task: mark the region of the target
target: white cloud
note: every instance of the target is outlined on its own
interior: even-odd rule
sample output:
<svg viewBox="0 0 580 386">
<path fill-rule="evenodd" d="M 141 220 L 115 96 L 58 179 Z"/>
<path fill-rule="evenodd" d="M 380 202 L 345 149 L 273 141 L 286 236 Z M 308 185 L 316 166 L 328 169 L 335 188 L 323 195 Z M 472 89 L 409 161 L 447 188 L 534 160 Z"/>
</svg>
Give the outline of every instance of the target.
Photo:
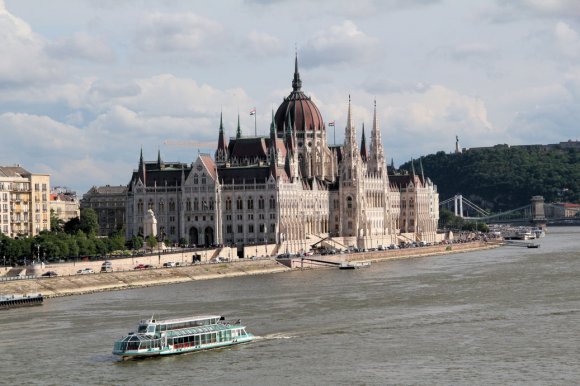
<svg viewBox="0 0 580 386">
<path fill-rule="evenodd" d="M 560 21 L 557 22 L 554 30 L 554 34 L 556 41 L 557 46 L 562 54 L 570 58 L 574 59 L 580 57 L 580 37 L 577 32 L 567 23 Z"/>
<path fill-rule="evenodd" d="M 386 101 L 379 101 L 378 108 L 382 117 L 381 124 L 385 145 L 396 157 L 401 154 L 408 154 L 416 156 L 432 153 L 441 150 L 447 151 L 452 149 L 451 144 L 456 134 L 460 136 L 464 145 L 479 146 L 483 144 L 492 145 L 501 137 L 500 131 L 495 128 L 489 120 L 486 106 L 483 100 L 470 96 L 465 95 L 440 85 L 433 85 L 422 93 L 399 95 Z"/>
<path fill-rule="evenodd" d="M 224 30 L 221 24 L 212 20 L 192 13 L 170 14 L 156 12 L 147 15 L 142 21 L 134 39 L 136 46 L 141 50 L 148 53 L 179 53 L 191 58 L 202 59 L 215 48 L 215 44 L 219 44 L 225 42 Z"/>
<path fill-rule="evenodd" d="M 0 59 L 0 84 L 8 85 L 27 84 L 42 81 L 53 80 L 61 76 L 61 69 L 58 63 L 50 59 L 45 52 L 45 41 L 31 30 L 30 26 L 22 20 L 14 16 L 7 11 L 4 4 L 0 4 Z"/>
<path fill-rule="evenodd" d="M 307 68 L 311 67 L 341 65 L 351 65 L 363 63 L 367 63 L 376 57 L 379 41 L 375 38 L 367 35 L 359 29 L 354 22 L 348 20 L 339 25 L 332 26 L 328 29 L 317 33 L 311 38 L 301 50 L 301 65 Z"/>
<path fill-rule="evenodd" d="M 495 5 L 487 3 L 484 15 L 488 16 L 493 22 L 508 22 L 518 20 L 545 18 L 549 19 L 558 18 L 576 18 L 580 16 L 580 3 L 576 0 L 496 0 Z"/>
<path fill-rule="evenodd" d="M 111 63 L 115 56 L 113 51 L 102 38 L 91 36 L 83 32 L 76 32 L 73 36 L 64 38 L 48 45 L 47 50 L 48 54 L 58 60 L 75 59 L 79 59 L 104 63 Z"/>
<path fill-rule="evenodd" d="M 29 156 L 45 156 L 50 153 L 59 152 L 66 150 L 75 149 L 88 150 L 88 144 L 81 130 L 73 126 L 56 121 L 47 116 L 43 116 L 19 113 L 5 113 L 0 115 L 0 125 L 3 129 L 2 140 L 4 144 L 10 146 L 3 146 L 3 153 L 8 153 L 16 159 L 21 158 L 23 150 Z"/>
<path fill-rule="evenodd" d="M 242 49 L 247 57 L 252 58 L 267 58 L 273 56 L 280 56 L 286 52 L 286 48 L 280 39 L 267 33 L 259 32 L 252 30 L 246 37 L 242 45 Z"/>
<path fill-rule="evenodd" d="M 422 93 L 427 91 L 432 85 L 422 82 L 413 82 L 394 80 L 392 79 L 370 78 L 363 82 L 361 86 L 367 93 L 375 95 L 397 94 L 414 93 Z"/>
</svg>

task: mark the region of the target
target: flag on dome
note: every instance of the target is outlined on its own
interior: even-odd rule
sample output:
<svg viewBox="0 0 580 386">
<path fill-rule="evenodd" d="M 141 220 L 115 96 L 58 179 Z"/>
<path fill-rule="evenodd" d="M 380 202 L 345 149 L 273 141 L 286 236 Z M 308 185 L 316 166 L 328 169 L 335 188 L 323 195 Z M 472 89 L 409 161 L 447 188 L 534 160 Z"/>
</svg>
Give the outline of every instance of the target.
<svg viewBox="0 0 580 386">
<path fill-rule="evenodd" d="M 333 126 L 334 128 L 335 124 L 335 121 L 333 120 L 334 121 L 329 121 L 328 126 Z"/>
<path fill-rule="evenodd" d="M 256 110 L 254 107 L 251 111 L 250 109 L 250 115 L 255 115 L 256 114 Z"/>
</svg>

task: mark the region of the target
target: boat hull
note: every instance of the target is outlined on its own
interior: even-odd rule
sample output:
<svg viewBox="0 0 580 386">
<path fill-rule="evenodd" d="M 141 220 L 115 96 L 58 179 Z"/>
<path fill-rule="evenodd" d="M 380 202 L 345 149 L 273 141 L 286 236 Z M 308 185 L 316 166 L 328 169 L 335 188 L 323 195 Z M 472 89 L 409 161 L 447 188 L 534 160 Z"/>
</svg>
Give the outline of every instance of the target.
<svg viewBox="0 0 580 386">
<path fill-rule="evenodd" d="M 44 299 L 43 295 L 39 295 L 29 296 L 18 296 L 4 297 L 0 298 L 0 309 L 7 309 L 25 307 L 38 306 L 43 304 Z"/>
<path fill-rule="evenodd" d="M 250 335 L 243 337 L 239 337 L 234 340 L 223 342 L 209 343 L 195 346 L 193 345 L 176 345 L 164 347 L 160 349 L 137 350 L 117 351 L 113 351 L 114 356 L 115 355 L 121 356 L 123 360 L 135 359 L 153 357 L 182 354 L 215 349 L 227 347 L 249 342 L 254 340 L 256 336 Z"/>
</svg>

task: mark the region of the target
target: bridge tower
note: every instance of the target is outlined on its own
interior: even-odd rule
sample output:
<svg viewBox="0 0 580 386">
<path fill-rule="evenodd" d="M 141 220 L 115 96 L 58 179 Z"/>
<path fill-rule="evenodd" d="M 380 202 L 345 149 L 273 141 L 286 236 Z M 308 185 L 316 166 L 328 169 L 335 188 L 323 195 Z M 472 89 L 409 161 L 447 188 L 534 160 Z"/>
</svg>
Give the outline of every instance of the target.
<svg viewBox="0 0 580 386">
<path fill-rule="evenodd" d="M 532 219 L 532 223 L 537 226 L 542 227 L 546 227 L 546 218 L 544 208 L 544 196 L 533 196 L 531 199 Z"/>
<path fill-rule="evenodd" d="M 454 212 L 455 216 L 463 218 L 464 217 L 463 204 L 463 198 L 461 194 L 459 194 L 454 196 Z"/>
</svg>

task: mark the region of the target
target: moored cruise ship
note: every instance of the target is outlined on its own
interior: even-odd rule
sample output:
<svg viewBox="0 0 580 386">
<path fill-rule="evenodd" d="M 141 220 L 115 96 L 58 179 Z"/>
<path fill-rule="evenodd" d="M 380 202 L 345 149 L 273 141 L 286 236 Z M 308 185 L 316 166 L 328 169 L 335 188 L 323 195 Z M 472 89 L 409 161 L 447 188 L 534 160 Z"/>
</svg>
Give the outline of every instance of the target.
<svg viewBox="0 0 580 386">
<path fill-rule="evenodd" d="M 240 325 L 239 321 L 233 324 L 227 323 L 223 316 L 196 316 L 185 318 L 162 320 L 149 319 L 140 321 L 136 332 L 132 332 L 114 343 L 113 354 L 121 356 L 125 359 L 134 358 L 177 354 L 222 347 L 251 341 L 256 337 L 252 334 L 246 332 L 245 326 Z"/>
</svg>

